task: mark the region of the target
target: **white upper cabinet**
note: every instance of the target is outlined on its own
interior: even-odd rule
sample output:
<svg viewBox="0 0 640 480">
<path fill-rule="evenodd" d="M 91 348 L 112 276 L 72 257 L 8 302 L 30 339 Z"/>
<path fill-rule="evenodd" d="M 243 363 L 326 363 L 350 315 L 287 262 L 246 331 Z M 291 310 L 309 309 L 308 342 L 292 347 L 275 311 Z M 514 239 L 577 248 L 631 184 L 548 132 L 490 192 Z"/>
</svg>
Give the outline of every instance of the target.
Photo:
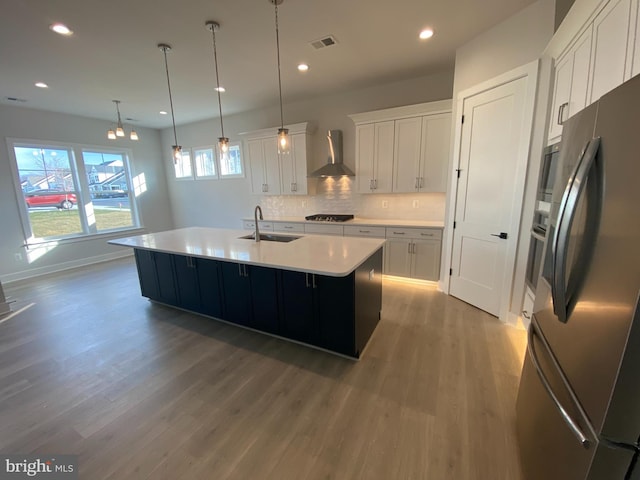
<svg viewBox="0 0 640 480">
<path fill-rule="evenodd" d="M 451 140 L 451 136 L 452 116 L 450 112 L 445 114 L 426 116 L 422 118 L 421 155 L 420 169 L 419 176 L 419 191 L 424 192 L 445 192 L 446 190 Z"/>
<path fill-rule="evenodd" d="M 291 142 L 291 148 L 289 154 L 281 156 L 281 175 L 282 193 L 288 195 L 305 195 L 308 193 L 307 182 L 307 159 L 310 158 L 309 145 L 306 134 L 294 134 L 290 136 Z"/>
<path fill-rule="evenodd" d="M 566 119 L 581 110 L 587 105 L 592 44 L 592 26 L 589 26 L 581 35 L 569 52 L 559 59 L 556 66 L 556 73 L 554 87 L 553 107 L 549 124 L 549 139 L 558 140 L 562 132 L 562 125 Z"/>
<path fill-rule="evenodd" d="M 243 133 L 247 147 L 248 156 L 249 174 L 251 179 L 252 193 L 264 195 L 304 195 L 308 194 L 307 167 L 310 156 L 309 147 L 309 136 L 311 132 L 308 122 L 289 126 L 291 144 L 290 153 L 280 156 L 277 151 L 277 128 L 264 129 L 259 131 Z"/>
<path fill-rule="evenodd" d="M 595 19 L 593 27 L 594 45 L 592 54 L 593 62 L 592 77 L 591 102 L 597 101 L 600 97 L 622 83 L 630 77 L 632 56 L 631 51 L 633 47 L 630 42 L 631 36 L 631 0 L 611 0 Z"/>
<path fill-rule="evenodd" d="M 252 193 L 257 194 L 264 194 L 277 195 L 281 194 L 281 187 L 279 169 L 279 161 L 277 151 L 277 137 L 271 138 L 254 139 L 248 141 L 249 165 L 252 189 Z"/>
<path fill-rule="evenodd" d="M 627 80 L 640 72 L 640 19 L 638 15 L 638 0 L 589 0 L 573 7 L 554 36 L 545 52 L 556 59 L 553 97 L 549 119 L 548 143 L 555 143 L 560 140 L 563 122 Z"/>
<path fill-rule="evenodd" d="M 451 100 L 441 101 L 351 115 L 352 120 L 356 123 L 356 185 L 359 193 L 383 193 L 446 192 L 446 180 L 449 152 L 451 125 Z"/>
</svg>

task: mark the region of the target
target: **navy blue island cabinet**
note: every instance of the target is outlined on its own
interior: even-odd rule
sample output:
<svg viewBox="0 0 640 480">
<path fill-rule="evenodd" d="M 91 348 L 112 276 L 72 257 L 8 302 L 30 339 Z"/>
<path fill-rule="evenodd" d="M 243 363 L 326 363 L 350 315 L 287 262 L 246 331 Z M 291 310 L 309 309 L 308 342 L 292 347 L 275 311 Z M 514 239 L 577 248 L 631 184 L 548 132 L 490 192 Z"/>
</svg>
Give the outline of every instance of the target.
<svg viewBox="0 0 640 480">
<path fill-rule="evenodd" d="M 354 358 L 359 358 L 380 319 L 382 304 L 382 248 L 378 249 L 353 271 L 345 276 L 333 276 L 253 265 L 236 262 L 160 252 L 134 248 L 142 295 L 154 301 L 208 316 L 245 327 L 317 347 Z"/>
</svg>

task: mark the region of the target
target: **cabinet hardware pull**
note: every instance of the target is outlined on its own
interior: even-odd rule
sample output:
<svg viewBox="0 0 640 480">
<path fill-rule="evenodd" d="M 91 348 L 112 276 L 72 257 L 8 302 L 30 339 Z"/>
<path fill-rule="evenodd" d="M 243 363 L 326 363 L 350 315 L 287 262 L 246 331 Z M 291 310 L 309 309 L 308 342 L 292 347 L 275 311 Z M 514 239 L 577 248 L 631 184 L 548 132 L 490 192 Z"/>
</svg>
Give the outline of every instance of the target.
<svg viewBox="0 0 640 480">
<path fill-rule="evenodd" d="M 530 316 L 526 310 L 525 310 L 522 312 L 522 316 L 528 320 L 530 320 Z"/>
<path fill-rule="evenodd" d="M 247 266 L 245 265 L 243 265 L 244 275 L 246 277 L 250 276 L 248 275 Z"/>
<path fill-rule="evenodd" d="M 373 190 L 374 188 L 373 184 L 374 180 L 372 179 L 370 179 L 370 190 Z"/>
<path fill-rule="evenodd" d="M 314 289 L 317 288 L 316 279 L 316 275 L 314 274 L 312 274 L 312 286 Z"/>
<path fill-rule="evenodd" d="M 306 288 L 309 288 L 311 286 L 309 280 L 309 274 L 307 273 L 305 273 L 305 278 Z"/>
<path fill-rule="evenodd" d="M 412 252 L 412 244 L 410 243 L 408 243 L 408 254 L 411 254 Z"/>
<path fill-rule="evenodd" d="M 284 226 L 285 229 L 293 229 L 293 227 L 291 226 Z"/>
<path fill-rule="evenodd" d="M 399 235 L 403 235 L 406 233 L 404 232 L 399 232 L 393 231 L 393 234 Z"/>
<path fill-rule="evenodd" d="M 569 104 L 568 102 L 564 102 L 559 108 L 558 113 L 557 124 L 559 125 L 563 125 L 564 121 L 563 119 L 564 117 L 564 110 Z"/>
<path fill-rule="evenodd" d="M 433 237 L 433 234 L 431 233 L 421 233 L 422 237 L 423 236 Z"/>
<path fill-rule="evenodd" d="M 368 230 L 359 230 L 359 233 L 370 233 L 370 231 Z"/>
<path fill-rule="evenodd" d="M 377 179 L 374 179 L 374 189 L 377 189 L 378 188 L 377 183 Z"/>
<path fill-rule="evenodd" d="M 243 275 L 242 270 L 241 266 L 242 268 L 241 264 L 238 264 L 239 276 L 242 277 Z"/>
<path fill-rule="evenodd" d="M 424 188 L 424 177 L 418 177 L 420 178 L 419 185 L 420 188 Z"/>
</svg>

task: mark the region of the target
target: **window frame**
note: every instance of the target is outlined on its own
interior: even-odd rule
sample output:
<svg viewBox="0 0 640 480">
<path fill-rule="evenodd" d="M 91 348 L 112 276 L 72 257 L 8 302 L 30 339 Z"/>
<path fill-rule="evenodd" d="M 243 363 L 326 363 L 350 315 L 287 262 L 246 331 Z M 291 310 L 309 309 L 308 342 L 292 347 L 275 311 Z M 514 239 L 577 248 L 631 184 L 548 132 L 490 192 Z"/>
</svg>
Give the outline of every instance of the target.
<svg viewBox="0 0 640 480">
<path fill-rule="evenodd" d="M 220 172 L 217 145 L 207 145 L 205 146 L 197 147 L 193 147 L 192 149 L 194 153 L 193 158 L 193 171 L 195 180 L 220 180 Z M 212 152 L 214 168 L 216 173 L 213 175 L 205 175 L 199 176 L 197 170 L 197 163 L 195 151 L 211 150 Z"/>
<path fill-rule="evenodd" d="M 229 142 L 229 148 L 237 146 L 239 151 L 241 174 L 233 174 L 223 175 L 220 167 L 219 160 L 218 156 L 216 156 L 216 162 L 218 165 L 218 175 L 221 180 L 239 178 L 246 178 L 246 172 L 244 160 L 243 142 L 239 141 Z"/>
<path fill-rule="evenodd" d="M 191 147 L 182 147 L 182 156 L 186 152 L 189 156 L 189 163 L 191 170 L 190 175 L 178 176 L 176 170 L 176 164 L 173 158 L 173 154 L 171 157 L 170 163 L 173 173 L 175 180 L 180 181 L 185 181 L 194 180 L 195 176 L 194 164 L 193 160 L 192 149 Z"/>
<path fill-rule="evenodd" d="M 12 173 L 12 180 L 18 208 L 18 214 L 26 246 L 53 242 L 60 243 L 70 242 L 97 237 L 110 236 L 130 231 L 138 231 L 144 228 L 141 221 L 133 185 L 132 152 L 130 148 L 120 148 L 65 142 L 7 137 L 6 144 L 9 154 L 9 162 Z M 77 207 L 82 232 L 73 234 L 44 237 L 36 237 L 33 232 L 29 212 L 21 185 L 19 168 L 15 151 L 16 147 L 23 148 L 58 149 L 67 151 L 69 156 L 69 165 L 76 196 L 78 200 Z M 96 224 L 90 225 L 87 220 L 87 206 L 93 206 L 83 155 L 84 152 L 102 152 L 122 155 L 127 185 L 131 213 L 132 225 L 127 227 L 102 230 L 98 230 Z"/>
</svg>

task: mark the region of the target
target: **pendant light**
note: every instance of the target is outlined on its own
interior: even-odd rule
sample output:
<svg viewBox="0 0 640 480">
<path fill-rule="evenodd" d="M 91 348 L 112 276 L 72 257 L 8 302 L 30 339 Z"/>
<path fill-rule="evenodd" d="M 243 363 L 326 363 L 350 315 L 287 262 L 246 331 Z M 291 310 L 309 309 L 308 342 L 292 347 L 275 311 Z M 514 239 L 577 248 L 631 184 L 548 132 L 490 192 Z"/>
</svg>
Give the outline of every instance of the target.
<svg viewBox="0 0 640 480">
<path fill-rule="evenodd" d="M 205 24 L 206 28 L 212 33 L 212 41 L 214 57 L 214 62 L 216 78 L 216 88 L 218 100 L 219 112 L 221 128 L 221 135 L 218 139 L 218 150 L 219 160 L 222 162 L 228 160 L 229 144 L 229 139 L 224 134 L 221 100 L 221 88 L 219 79 L 218 66 L 216 42 L 216 31 L 220 30 L 220 26 L 217 22 L 211 21 L 207 21 Z"/>
<path fill-rule="evenodd" d="M 111 140 L 116 140 L 114 139 L 125 137 L 125 133 L 121 119 L 121 115 L 119 109 L 119 104 L 122 103 L 118 100 L 111 100 L 115 103 L 117 112 L 117 125 L 116 129 L 110 128 L 107 133 L 107 138 Z M 130 140 L 138 140 L 139 138 L 135 130 L 132 129 L 130 133 Z"/>
<path fill-rule="evenodd" d="M 289 130 L 284 127 L 282 98 L 281 75 L 280 57 L 279 38 L 278 9 L 278 7 L 284 0 L 267 0 L 275 6 L 275 16 L 276 36 L 277 58 L 278 75 L 279 95 L 281 126 L 278 130 L 278 153 L 282 155 L 290 153 L 290 139 L 288 134 Z"/>
<path fill-rule="evenodd" d="M 168 88 L 171 112 L 174 137 L 174 145 L 172 146 L 173 154 L 174 164 L 177 164 L 182 158 L 182 147 L 178 145 L 175 121 L 174 111 L 168 66 L 167 57 L 167 52 L 171 51 L 171 46 L 167 44 L 158 44 L 158 48 L 163 52 L 164 56 L 165 66 Z"/>
</svg>

